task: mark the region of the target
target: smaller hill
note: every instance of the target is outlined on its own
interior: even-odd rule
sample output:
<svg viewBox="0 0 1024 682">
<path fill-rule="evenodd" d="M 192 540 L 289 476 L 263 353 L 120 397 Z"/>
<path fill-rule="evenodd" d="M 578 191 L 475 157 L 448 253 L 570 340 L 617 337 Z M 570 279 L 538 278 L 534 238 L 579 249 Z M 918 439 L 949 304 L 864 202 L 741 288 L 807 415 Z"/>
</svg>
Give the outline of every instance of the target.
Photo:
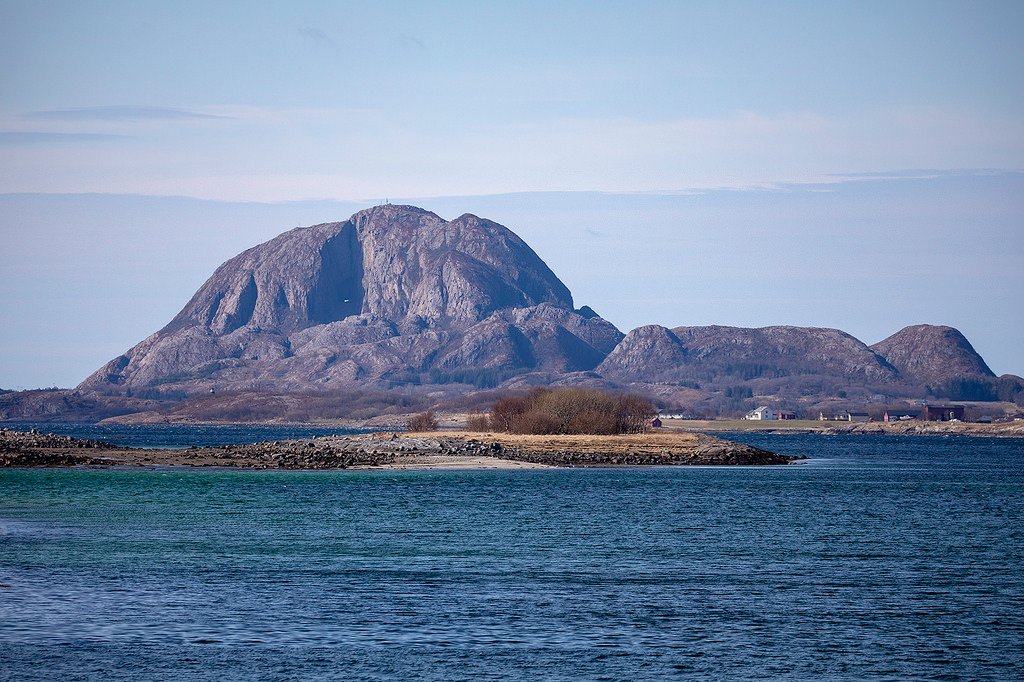
<svg viewBox="0 0 1024 682">
<path fill-rule="evenodd" d="M 906 381 L 920 385 L 939 386 L 955 380 L 994 379 L 995 375 L 961 332 L 952 327 L 923 324 L 908 327 L 869 347 L 898 370 Z"/>
<path fill-rule="evenodd" d="M 861 342 L 841 330 L 782 326 L 759 328 L 742 328 L 722 326 L 678 327 L 670 330 L 655 324 L 631 331 L 597 369 L 602 375 L 624 381 L 670 382 L 687 380 L 710 383 L 745 381 L 761 378 L 778 379 L 786 377 L 818 375 L 832 377 L 840 381 L 862 384 L 892 383 L 898 379 L 897 372 Z"/>
</svg>

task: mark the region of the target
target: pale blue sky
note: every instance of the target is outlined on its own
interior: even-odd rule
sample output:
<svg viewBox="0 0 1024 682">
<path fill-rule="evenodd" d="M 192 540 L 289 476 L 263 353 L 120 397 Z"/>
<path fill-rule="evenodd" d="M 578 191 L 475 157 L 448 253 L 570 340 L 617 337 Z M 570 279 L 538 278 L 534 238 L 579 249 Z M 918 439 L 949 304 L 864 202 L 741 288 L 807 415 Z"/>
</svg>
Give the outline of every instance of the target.
<svg viewBox="0 0 1024 682">
<path fill-rule="evenodd" d="M 584 303 L 592 305 L 625 330 L 640 323 L 816 324 L 841 327 L 870 342 L 908 323 L 959 323 L 997 371 L 1024 373 L 1020 347 L 1024 316 L 1010 296 L 1024 292 L 1020 273 L 1024 119 L 1024 2 L 587 2 L 441 3 L 19 2 L 0 0 L 0 196 L 0 232 L 11 258 L 1 264 L 0 386 L 72 384 L 164 323 L 223 258 L 295 225 L 340 218 L 384 198 L 413 200 L 450 218 L 469 210 L 504 222 L 528 239 Z M 868 306 L 883 289 L 896 288 L 900 300 L 923 301 L 926 281 L 954 281 L 958 291 L 942 304 Z M 64 345 L 52 328 L 70 314 L 84 332 Z M 743 290 L 769 284 L 760 308 L 743 299 Z M 821 293 L 842 290 L 861 301 L 839 305 Z M 128 195 L 191 197 L 201 202 L 131 199 Z M 105 295 L 122 296 L 117 319 L 110 319 Z M 105 200 L 66 196 L 78 193 L 110 194 Z M 644 285 L 615 286 L 607 276 Z"/>
</svg>

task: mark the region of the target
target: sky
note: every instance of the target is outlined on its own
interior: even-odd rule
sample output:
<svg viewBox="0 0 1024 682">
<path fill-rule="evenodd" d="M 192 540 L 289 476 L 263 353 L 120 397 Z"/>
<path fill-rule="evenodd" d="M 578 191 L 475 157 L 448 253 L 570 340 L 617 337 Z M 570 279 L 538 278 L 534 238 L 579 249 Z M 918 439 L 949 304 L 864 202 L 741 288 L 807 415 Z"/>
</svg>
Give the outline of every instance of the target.
<svg viewBox="0 0 1024 682">
<path fill-rule="evenodd" d="M 468 211 L 502 222 L 526 239 L 584 303 L 626 331 L 643 323 L 837 326 L 872 344 L 905 325 L 923 322 L 957 325 L 998 373 L 1024 374 L 1021 258 L 1024 254 L 1024 2 L 288 2 L 0 2 L 0 248 L 0 387 L 70 386 L 166 323 L 222 260 L 294 226 L 339 219 L 388 199 L 422 206 L 450 219 Z"/>
</svg>

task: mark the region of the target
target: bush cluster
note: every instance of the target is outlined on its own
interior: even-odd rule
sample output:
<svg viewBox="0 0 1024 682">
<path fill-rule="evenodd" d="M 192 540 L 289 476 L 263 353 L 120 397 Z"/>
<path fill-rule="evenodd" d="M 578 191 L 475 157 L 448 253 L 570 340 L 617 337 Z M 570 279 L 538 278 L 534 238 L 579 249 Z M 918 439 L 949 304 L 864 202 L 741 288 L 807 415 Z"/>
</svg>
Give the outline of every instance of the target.
<svg viewBox="0 0 1024 682">
<path fill-rule="evenodd" d="M 645 431 L 656 412 L 652 402 L 635 394 L 609 394 L 598 390 L 585 388 L 559 388 L 555 389 L 535 389 L 526 395 L 506 397 L 496 402 L 489 415 L 489 426 L 495 430 L 523 434 L 610 434 L 639 433 Z"/>
<path fill-rule="evenodd" d="M 491 425 L 490 418 L 487 414 L 481 413 L 471 413 L 467 419 L 467 430 L 481 432 L 491 430 Z"/>
<path fill-rule="evenodd" d="M 406 426 L 408 431 L 415 432 L 425 432 L 438 430 L 438 422 L 432 410 L 421 413 L 415 414 L 407 420 Z"/>
</svg>

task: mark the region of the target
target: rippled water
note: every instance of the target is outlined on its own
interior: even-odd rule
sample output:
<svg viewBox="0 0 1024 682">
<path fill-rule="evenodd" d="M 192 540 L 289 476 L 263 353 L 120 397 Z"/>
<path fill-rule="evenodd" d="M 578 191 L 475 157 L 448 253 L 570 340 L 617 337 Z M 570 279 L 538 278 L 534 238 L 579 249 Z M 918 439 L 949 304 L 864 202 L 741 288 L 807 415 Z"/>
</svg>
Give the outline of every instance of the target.
<svg viewBox="0 0 1024 682">
<path fill-rule="evenodd" d="M 743 440 L 779 451 L 812 455 L 811 462 L 784 467 L 562 470 L 273 472 L 161 470 L 0 470 L 0 669 L 12 678 L 246 678 L 427 679 L 445 678 L 636 679 L 675 675 L 724 678 L 1021 679 L 1024 667 L 1024 441 L 987 439 L 742 435 Z"/>
</svg>

